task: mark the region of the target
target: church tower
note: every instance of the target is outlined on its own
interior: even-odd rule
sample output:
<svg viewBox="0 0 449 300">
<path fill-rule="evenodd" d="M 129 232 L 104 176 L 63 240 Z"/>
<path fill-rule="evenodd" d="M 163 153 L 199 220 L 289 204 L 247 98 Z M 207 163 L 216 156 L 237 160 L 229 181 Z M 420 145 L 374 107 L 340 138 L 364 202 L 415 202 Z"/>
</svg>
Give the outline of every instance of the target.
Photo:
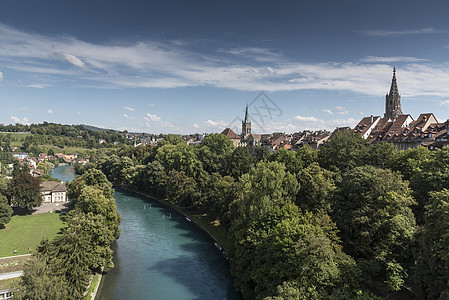
<svg viewBox="0 0 449 300">
<path fill-rule="evenodd" d="M 246 108 L 244 120 L 242 122 L 242 131 L 241 135 L 243 139 L 247 139 L 251 134 L 251 122 L 249 118 L 248 110 L 248 106 L 247 104 Z"/>
<path fill-rule="evenodd" d="M 386 107 L 384 117 L 387 118 L 394 119 L 398 117 L 398 116 L 402 114 L 401 105 L 401 97 L 398 90 L 396 78 L 396 70 L 394 66 L 393 72 L 393 76 L 389 94 L 387 92 L 386 99 Z"/>
</svg>

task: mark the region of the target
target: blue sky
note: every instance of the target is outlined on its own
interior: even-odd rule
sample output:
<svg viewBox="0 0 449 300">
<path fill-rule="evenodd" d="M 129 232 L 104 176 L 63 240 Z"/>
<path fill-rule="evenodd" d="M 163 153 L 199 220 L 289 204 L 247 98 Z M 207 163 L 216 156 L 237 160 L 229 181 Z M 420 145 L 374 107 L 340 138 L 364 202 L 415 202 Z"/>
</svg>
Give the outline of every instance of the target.
<svg viewBox="0 0 449 300">
<path fill-rule="evenodd" d="M 449 3 L 445 1 L 369 1 L 359 0 L 337 1 L 194 1 L 125 1 L 109 0 L 45 1 L 0 1 L 0 123 L 40 123 L 44 121 L 68 124 L 87 124 L 114 129 L 153 133 L 171 133 L 220 132 L 229 125 L 240 134 L 239 118 L 243 118 L 244 106 L 249 103 L 252 119 L 258 122 L 253 131 L 261 133 L 280 131 L 293 132 L 309 129 L 333 129 L 338 126 L 353 126 L 365 115 L 384 115 L 385 95 L 389 90 L 393 66 L 396 66 L 399 90 L 402 95 L 402 110 L 416 118 L 422 112 L 433 112 L 440 121 L 449 119 Z M 255 99 L 263 91 L 263 97 Z"/>
</svg>

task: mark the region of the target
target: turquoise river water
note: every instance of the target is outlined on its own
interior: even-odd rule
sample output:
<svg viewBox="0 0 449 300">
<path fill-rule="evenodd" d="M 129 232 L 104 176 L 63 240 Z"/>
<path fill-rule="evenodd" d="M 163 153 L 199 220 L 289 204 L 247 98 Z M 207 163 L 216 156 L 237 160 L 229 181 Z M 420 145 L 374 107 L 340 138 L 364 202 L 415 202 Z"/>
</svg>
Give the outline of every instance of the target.
<svg viewBox="0 0 449 300">
<path fill-rule="evenodd" d="M 113 243 L 115 267 L 104 276 L 96 299 L 126 299 L 133 300 L 145 299 L 160 300 L 164 299 L 189 300 L 226 300 L 243 299 L 240 294 L 236 292 L 233 286 L 233 280 L 229 272 L 229 265 L 220 252 L 214 245 L 212 239 L 194 224 L 186 220 L 184 216 L 152 199 L 120 189 L 116 189 L 115 194 L 117 209 L 122 217 L 121 230 L 121 237 Z M 70 174 L 70 167 L 60 167 L 53 170 L 52 176 L 62 179 L 58 174 Z"/>
</svg>

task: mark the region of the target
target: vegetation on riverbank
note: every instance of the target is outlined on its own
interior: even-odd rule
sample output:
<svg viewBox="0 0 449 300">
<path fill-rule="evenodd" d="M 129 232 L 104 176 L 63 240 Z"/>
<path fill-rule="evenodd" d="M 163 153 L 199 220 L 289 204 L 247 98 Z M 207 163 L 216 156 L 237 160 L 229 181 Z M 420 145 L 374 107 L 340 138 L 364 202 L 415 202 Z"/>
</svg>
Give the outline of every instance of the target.
<svg viewBox="0 0 449 300">
<path fill-rule="evenodd" d="M 109 152 L 97 160 L 95 167 L 102 170 L 112 183 L 155 195 L 180 208 L 205 228 L 213 228 L 210 221 L 217 220 L 226 231 L 220 231 L 229 242 L 226 246 L 231 262 L 231 272 L 236 278 L 236 286 L 247 299 L 369 299 L 411 297 L 410 290 L 419 297 L 442 297 L 448 293 L 448 281 L 434 274 L 449 274 L 448 264 L 435 263 L 448 256 L 449 241 L 441 237 L 449 224 L 447 219 L 449 198 L 446 188 L 449 181 L 449 165 L 441 162 L 449 161 L 449 150 L 431 152 L 423 148 L 400 152 L 390 144 L 370 145 L 359 136 L 344 131 L 336 133 L 324 147 L 317 151 L 305 147 L 296 152 L 281 149 L 270 155 L 265 148 L 234 148 L 230 140 L 221 135 L 209 135 L 200 146 L 191 147 L 186 145 L 178 135 L 168 135 L 156 146 L 123 147 Z"/>
<path fill-rule="evenodd" d="M 51 240 L 42 241 L 33 257 L 25 266 L 23 275 L 14 291 L 14 299 L 82 299 L 85 292 L 90 275 L 94 272 L 100 272 L 103 266 L 113 267 L 112 258 L 111 242 L 119 237 L 120 233 L 119 226 L 121 220 L 116 208 L 116 204 L 113 195 L 112 185 L 99 170 L 92 170 L 72 181 L 69 187 L 68 193 L 71 199 L 76 199 L 74 209 L 67 214 L 67 227 L 62 230 L 62 234 Z"/>
</svg>

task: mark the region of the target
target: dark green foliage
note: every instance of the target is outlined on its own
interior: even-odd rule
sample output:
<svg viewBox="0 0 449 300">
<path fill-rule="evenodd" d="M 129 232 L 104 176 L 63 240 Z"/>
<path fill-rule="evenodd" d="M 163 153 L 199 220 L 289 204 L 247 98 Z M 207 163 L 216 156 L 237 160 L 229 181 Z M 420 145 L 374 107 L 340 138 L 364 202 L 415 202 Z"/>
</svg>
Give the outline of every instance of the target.
<svg viewBox="0 0 449 300">
<path fill-rule="evenodd" d="M 285 164 L 287 171 L 291 173 L 292 174 L 296 174 L 304 167 L 304 163 L 301 159 L 297 152 L 282 148 L 267 157 L 268 162 L 269 161 L 276 161 Z"/>
<path fill-rule="evenodd" d="M 220 162 L 221 168 L 220 173 L 225 176 L 226 175 L 232 176 L 233 178 L 238 179 L 242 175 L 249 172 L 252 166 L 252 160 L 248 148 L 244 147 L 237 147 L 234 151 L 226 153 L 221 159 L 221 164 Z"/>
<path fill-rule="evenodd" d="M 62 230 L 62 234 L 51 241 L 46 240 L 42 242 L 38 249 L 37 257 L 33 258 L 29 266 L 25 268 L 20 284 L 18 294 L 19 299 L 82 299 L 87 286 L 88 280 L 93 270 L 98 271 L 104 266 L 113 267 L 112 258 L 113 253 L 110 247 L 112 241 L 120 236 L 119 224 L 121 220 L 116 208 L 116 204 L 113 198 L 111 184 L 106 179 L 105 175 L 98 170 L 90 170 L 71 183 L 72 192 L 76 192 L 78 196 L 75 208 L 67 215 L 67 227 Z M 54 284 L 50 288 L 48 284 Z M 45 280 L 44 284 L 41 280 Z"/>
<path fill-rule="evenodd" d="M 415 213 L 417 217 L 419 224 L 421 224 L 424 217 L 424 207 L 427 203 L 431 192 L 440 191 L 444 188 L 449 187 L 449 148 L 447 147 L 442 150 L 437 151 L 432 153 L 430 157 L 424 154 L 428 153 L 421 154 L 419 162 L 421 163 L 419 167 L 415 167 L 415 173 L 411 176 L 410 185 L 413 190 L 413 194 L 419 204 L 415 209 Z"/>
<path fill-rule="evenodd" d="M 351 131 L 346 130 L 344 131 L 337 131 L 326 144 L 322 147 L 318 153 L 318 161 L 321 166 L 329 170 L 342 173 L 351 170 L 356 167 L 366 164 L 366 154 L 370 146 L 367 141 L 358 134 L 356 134 Z"/>
<path fill-rule="evenodd" d="M 32 259 L 27 262 L 24 268 L 24 274 L 20 279 L 19 285 L 14 288 L 14 299 L 25 300 L 44 300 L 67 299 L 75 299 L 70 294 L 68 284 L 64 277 L 58 274 L 57 270 L 48 265 L 45 259 L 34 256 Z"/>
<path fill-rule="evenodd" d="M 158 141 L 158 148 L 168 144 L 171 145 L 184 144 L 184 142 L 181 135 L 177 134 L 167 134 L 163 136 L 163 139 Z"/>
<path fill-rule="evenodd" d="M 203 192 L 200 198 L 195 204 L 197 208 L 207 212 L 208 216 L 213 218 L 220 219 L 222 223 L 229 224 L 229 218 L 228 213 L 230 204 L 238 197 L 239 190 L 239 183 L 234 180 L 234 178 L 228 176 L 222 177 L 219 173 L 214 173 L 207 177 L 205 185 L 202 189 Z"/>
<path fill-rule="evenodd" d="M 30 210 L 34 207 L 40 206 L 42 202 L 42 195 L 40 191 L 40 187 L 41 179 L 38 177 L 34 177 L 27 173 L 22 173 L 10 180 L 8 188 L 8 194 L 10 201 L 10 203 L 14 206 L 28 210 Z"/>
<path fill-rule="evenodd" d="M 358 261 L 363 262 L 362 269 L 366 270 L 366 276 L 371 276 L 373 283 L 376 276 L 384 277 L 388 287 L 393 290 L 399 290 L 406 277 L 407 264 L 410 264 L 410 247 L 414 233 L 416 229 L 414 216 L 410 208 L 415 202 L 411 196 L 411 191 L 403 180 L 400 174 L 370 166 L 362 166 L 345 173 L 337 191 L 333 206 L 333 211 L 332 215 L 342 233 L 342 237 L 345 251 L 355 257 Z"/>
<path fill-rule="evenodd" d="M 306 168 L 298 172 L 297 178 L 301 188 L 297 196 L 296 204 L 301 208 L 312 211 L 322 210 L 330 212 L 331 208 L 331 198 L 336 187 L 334 181 L 334 173 L 322 168 L 316 163 L 312 163 Z"/>
<path fill-rule="evenodd" d="M 175 170 L 168 172 L 167 181 L 167 185 L 166 190 L 168 199 L 175 204 L 180 206 L 189 208 L 193 208 L 195 203 L 199 197 L 199 194 L 196 181 L 191 177 L 187 176 L 184 171 L 179 172 Z"/>
<path fill-rule="evenodd" d="M 444 189 L 440 192 L 432 192 L 429 203 L 425 208 L 425 213 L 424 224 L 418 234 L 417 241 L 417 259 L 414 280 L 419 290 L 421 297 L 428 299 L 448 299 L 449 291 L 449 190 Z"/>
<path fill-rule="evenodd" d="M 0 194 L 0 229 L 4 228 L 5 225 L 11 220 L 11 216 L 13 212 L 12 208 L 10 206 L 6 197 Z"/>
<path fill-rule="evenodd" d="M 78 177 L 69 184 L 67 192 L 67 196 L 72 200 L 77 200 L 80 196 L 83 189 L 87 186 L 92 186 L 103 191 L 104 196 L 107 198 L 112 198 L 113 196 L 112 184 L 108 180 L 104 174 L 99 170 L 95 169 L 91 169 L 81 176 Z"/>
</svg>

